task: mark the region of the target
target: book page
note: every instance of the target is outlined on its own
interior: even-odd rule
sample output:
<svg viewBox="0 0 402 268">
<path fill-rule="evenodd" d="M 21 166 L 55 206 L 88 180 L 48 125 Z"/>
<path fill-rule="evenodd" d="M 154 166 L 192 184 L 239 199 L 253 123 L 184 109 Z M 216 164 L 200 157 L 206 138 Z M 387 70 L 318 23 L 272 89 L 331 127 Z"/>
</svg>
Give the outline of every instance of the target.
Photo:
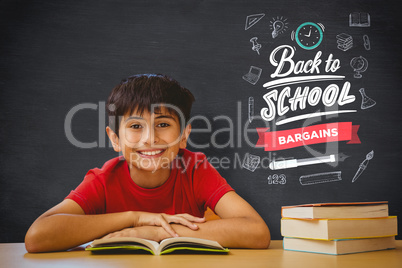
<svg viewBox="0 0 402 268">
<path fill-rule="evenodd" d="M 170 245 L 175 246 L 183 246 L 187 247 L 194 246 L 201 246 L 206 248 L 219 249 L 224 249 L 218 242 L 211 240 L 197 238 L 187 237 L 178 237 L 176 238 L 169 238 L 161 241 L 159 251 L 162 251 L 169 247 Z"/>
<path fill-rule="evenodd" d="M 159 243 L 156 242 L 151 240 L 144 239 L 132 237 L 117 237 L 113 238 L 107 238 L 94 240 L 91 245 L 91 247 L 109 247 L 128 246 L 132 245 L 135 246 L 142 245 L 150 249 L 154 252 L 157 251 L 158 247 L 159 247 Z"/>
</svg>

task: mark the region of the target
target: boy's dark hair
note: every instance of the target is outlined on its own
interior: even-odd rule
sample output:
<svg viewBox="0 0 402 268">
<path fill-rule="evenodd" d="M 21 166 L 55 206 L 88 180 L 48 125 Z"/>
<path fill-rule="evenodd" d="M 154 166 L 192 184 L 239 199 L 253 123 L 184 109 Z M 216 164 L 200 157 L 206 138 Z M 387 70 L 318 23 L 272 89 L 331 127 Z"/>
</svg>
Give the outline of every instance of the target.
<svg viewBox="0 0 402 268">
<path fill-rule="evenodd" d="M 168 107 L 171 105 L 177 109 L 180 110 L 184 117 L 185 125 L 188 123 L 190 116 L 192 104 L 195 100 L 193 94 L 187 89 L 183 87 L 175 80 L 165 75 L 157 74 L 137 74 L 129 77 L 123 80 L 117 85 L 113 89 L 108 99 L 106 107 L 109 117 L 109 127 L 118 135 L 119 126 L 121 117 L 127 114 L 131 114 L 136 110 L 140 115 L 145 111 L 151 112 L 151 106 L 154 104 L 168 104 L 167 108 L 169 112 L 177 115 L 181 124 L 181 117 L 174 108 Z M 182 130 L 185 126 L 181 126 Z"/>
</svg>

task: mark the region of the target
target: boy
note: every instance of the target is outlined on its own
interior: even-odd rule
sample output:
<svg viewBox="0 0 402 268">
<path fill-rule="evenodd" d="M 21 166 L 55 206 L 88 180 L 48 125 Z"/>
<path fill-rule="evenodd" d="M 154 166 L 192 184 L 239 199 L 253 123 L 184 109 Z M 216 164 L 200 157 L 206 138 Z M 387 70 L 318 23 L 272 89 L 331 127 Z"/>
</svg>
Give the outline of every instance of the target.
<svg viewBox="0 0 402 268">
<path fill-rule="evenodd" d="M 185 149 L 191 126 L 187 124 L 194 98 L 190 91 L 180 86 L 178 82 L 166 76 L 150 74 L 133 76 L 117 85 L 112 91 L 107 104 L 110 122 L 106 130 L 115 151 L 123 155 L 110 160 L 100 169 L 95 168 L 89 171 L 81 184 L 60 203 L 43 214 L 34 222 L 26 234 L 25 243 L 28 252 L 43 252 L 65 250 L 101 237 L 133 236 L 159 241 L 169 237 L 180 236 L 189 236 L 215 240 L 226 247 L 249 248 L 268 248 L 270 241 L 270 235 L 268 227 L 256 211 L 231 188 L 201 153 L 193 153 Z M 203 215 L 208 206 L 222 219 L 206 222 Z"/>
</svg>

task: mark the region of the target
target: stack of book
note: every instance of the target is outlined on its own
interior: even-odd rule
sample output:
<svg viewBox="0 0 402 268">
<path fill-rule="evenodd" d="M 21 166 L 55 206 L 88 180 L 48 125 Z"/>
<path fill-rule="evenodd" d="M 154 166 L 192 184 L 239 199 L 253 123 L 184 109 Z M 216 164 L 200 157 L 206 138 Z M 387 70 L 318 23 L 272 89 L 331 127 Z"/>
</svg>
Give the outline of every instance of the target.
<svg viewBox="0 0 402 268">
<path fill-rule="evenodd" d="M 337 44 L 337 46 L 340 50 L 345 51 L 346 51 L 353 47 L 353 40 L 352 36 L 349 35 L 345 33 L 341 33 L 336 36 L 338 46 Z"/>
<path fill-rule="evenodd" d="M 381 202 L 364 202 L 342 203 L 329 203 L 309 204 L 293 206 L 282 206 L 281 233 L 284 237 L 283 244 L 284 249 L 288 250 L 319 253 L 337 255 L 389 249 L 395 248 L 395 237 L 397 234 L 397 216 L 389 216 L 388 209 L 388 202 L 385 201 Z"/>
</svg>

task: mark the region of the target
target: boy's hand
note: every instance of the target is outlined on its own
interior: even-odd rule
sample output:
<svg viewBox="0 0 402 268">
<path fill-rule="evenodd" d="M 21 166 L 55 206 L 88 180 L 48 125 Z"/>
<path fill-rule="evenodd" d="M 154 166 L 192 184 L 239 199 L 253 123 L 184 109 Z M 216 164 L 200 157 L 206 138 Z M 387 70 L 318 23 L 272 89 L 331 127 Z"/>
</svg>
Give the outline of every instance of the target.
<svg viewBox="0 0 402 268">
<path fill-rule="evenodd" d="M 140 227 L 126 228 L 122 230 L 111 233 L 103 237 L 104 238 L 121 237 L 134 237 L 151 240 L 158 242 L 162 240 L 171 237 L 167 233 L 162 227 L 156 226 L 142 226 Z"/>
<path fill-rule="evenodd" d="M 170 225 L 172 223 L 180 224 L 189 228 L 193 230 L 197 230 L 198 226 L 193 223 L 201 223 L 205 222 L 205 218 L 201 218 L 195 217 L 189 214 L 181 214 L 171 215 L 163 213 L 159 214 L 155 213 L 143 212 L 135 212 L 137 216 L 135 217 L 136 219 L 134 223 L 134 227 L 147 226 L 159 226 L 163 228 L 167 233 L 173 237 L 178 237 L 178 235 Z"/>
</svg>

